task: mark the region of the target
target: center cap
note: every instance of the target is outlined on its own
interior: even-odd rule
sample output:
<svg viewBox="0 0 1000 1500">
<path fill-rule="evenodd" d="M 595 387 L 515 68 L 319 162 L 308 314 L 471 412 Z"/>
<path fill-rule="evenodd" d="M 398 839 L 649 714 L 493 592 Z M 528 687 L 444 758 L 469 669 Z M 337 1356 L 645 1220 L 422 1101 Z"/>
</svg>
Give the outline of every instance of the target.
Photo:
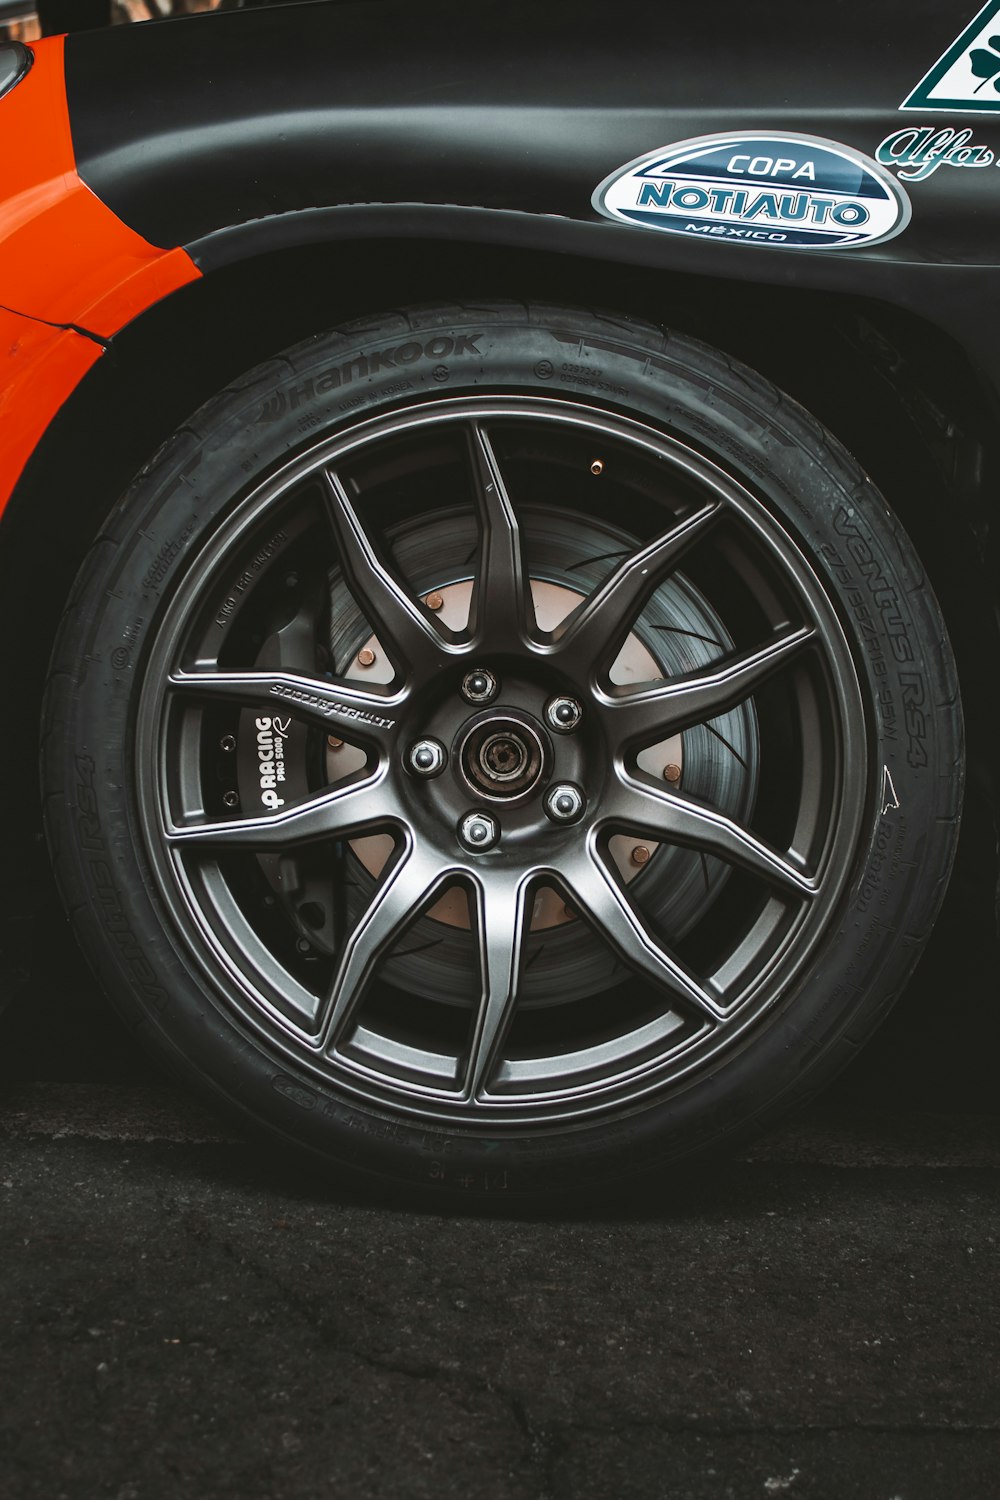
<svg viewBox="0 0 1000 1500">
<path fill-rule="evenodd" d="M 545 757 L 545 746 L 539 730 L 528 718 L 507 710 L 485 715 L 472 724 L 461 743 L 459 757 L 463 775 L 477 793 L 492 800 L 504 800 L 522 796 L 533 788 L 542 774 Z"/>
<path fill-rule="evenodd" d="M 523 739 L 515 733 L 500 731 L 493 734 L 484 742 L 477 758 L 488 778 L 498 781 L 509 782 L 521 776 L 528 763 L 529 751 Z"/>
</svg>

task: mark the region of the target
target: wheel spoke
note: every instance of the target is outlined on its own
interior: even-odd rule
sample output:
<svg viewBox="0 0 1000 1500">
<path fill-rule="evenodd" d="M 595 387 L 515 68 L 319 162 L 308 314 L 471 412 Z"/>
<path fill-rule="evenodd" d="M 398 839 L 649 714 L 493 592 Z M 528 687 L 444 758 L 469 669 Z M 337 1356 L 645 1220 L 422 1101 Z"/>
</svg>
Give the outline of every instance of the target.
<svg viewBox="0 0 1000 1500">
<path fill-rule="evenodd" d="M 386 746 L 395 738 L 398 721 L 395 715 L 404 700 L 404 695 L 367 692 L 347 683 L 335 684 L 292 672 L 174 672 L 167 680 L 171 690 L 202 697 L 268 706 L 274 714 L 288 712 L 329 729 L 332 724 Z"/>
<path fill-rule="evenodd" d="M 464 1095 L 474 1100 L 483 1093 L 493 1072 L 516 1005 L 524 935 L 529 909 L 527 879 L 492 877 L 482 883 L 476 882 L 476 912 L 483 986 L 466 1072 Z"/>
<path fill-rule="evenodd" d="M 341 563 L 349 585 L 380 639 L 386 638 L 404 664 L 415 674 L 423 675 L 437 667 L 448 650 L 445 640 L 422 605 L 418 605 L 395 580 L 379 559 L 350 499 L 336 473 L 327 469 L 324 473 L 326 509 L 338 546 Z"/>
<path fill-rule="evenodd" d="M 561 878 L 579 913 L 605 938 L 622 962 L 659 986 L 664 986 L 713 1022 L 725 1016 L 719 1002 L 690 970 L 660 945 L 625 892 L 596 854 L 589 852 L 568 862 L 561 872 Z"/>
<path fill-rule="evenodd" d="M 672 843 L 717 856 L 798 897 L 814 897 L 818 890 L 818 882 L 794 863 L 791 858 L 773 849 L 731 818 L 690 798 L 629 780 L 622 783 L 611 799 L 607 820 L 609 826 L 650 834 L 658 841 Z"/>
<path fill-rule="evenodd" d="M 377 964 L 396 940 L 431 901 L 452 871 L 414 848 L 411 844 L 382 879 L 365 911 L 358 921 L 346 944 L 321 1014 L 320 1031 L 323 1051 L 333 1051 L 345 1034 L 369 979 Z"/>
<path fill-rule="evenodd" d="M 495 452 L 485 431 L 478 423 L 469 430 L 470 451 L 481 534 L 479 573 L 475 592 L 474 609 L 476 644 L 480 649 L 504 648 L 521 639 L 529 628 L 528 590 L 524 573 L 519 525 L 502 478 Z"/>
<path fill-rule="evenodd" d="M 732 656 L 720 665 L 674 680 L 650 690 L 601 696 L 601 701 L 612 713 L 613 734 L 616 742 L 635 743 L 665 738 L 731 710 L 758 689 L 817 638 L 815 628 L 806 626 L 778 635 L 763 647 Z"/>
<path fill-rule="evenodd" d="M 563 624 L 558 647 L 561 656 L 575 665 L 579 671 L 599 673 L 614 660 L 642 608 L 689 549 L 713 526 L 723 510 L 722 502 L 712 501 L 665 534 L 623 561 L 605 582 L 580 604 Z"/>
<path fill-rule="evenodd" d="M 282 812 L 215 822 L 202 821 L 166 828 L 166 838 L 171 847 L 182 850 L 197 846 L 221 850 L 279 851 L 294 845 L 358 833 L 389 821 L 394 808 L 384 788 L 384 772 L 380 771 L 360 782 L 325 792 Z M 372 792 L 383 785 L 383 796 L 373 800 Z"/>
</svg>

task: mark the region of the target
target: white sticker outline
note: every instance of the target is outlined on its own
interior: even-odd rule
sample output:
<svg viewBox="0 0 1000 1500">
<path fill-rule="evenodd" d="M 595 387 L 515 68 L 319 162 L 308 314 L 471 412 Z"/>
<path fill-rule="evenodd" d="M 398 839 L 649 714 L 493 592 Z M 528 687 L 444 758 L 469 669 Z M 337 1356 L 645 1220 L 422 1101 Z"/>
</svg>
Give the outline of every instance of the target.
<svg viewBox="0 0 1000 1500">
<path fill-rule="evenodd" d="M 893 810 L 898 810 L 901 806 L 888 766 L 884 764 L 883 771 L 882 798 L 882 816 Z"/>
</svg>

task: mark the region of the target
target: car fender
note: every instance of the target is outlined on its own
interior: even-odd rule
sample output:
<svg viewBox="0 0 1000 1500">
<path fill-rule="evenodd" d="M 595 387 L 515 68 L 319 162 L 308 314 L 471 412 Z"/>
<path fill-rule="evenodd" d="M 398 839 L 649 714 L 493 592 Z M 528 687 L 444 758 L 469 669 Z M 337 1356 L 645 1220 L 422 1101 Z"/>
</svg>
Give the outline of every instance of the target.
<svg viewBox="0 0 1000 1500">
<path fill-rule="evenodd" d="M 469 8 L 447 0 L 371 0 L 366 4 L 263 8 L 72 36 L 67 43 L 67 87 L 75 155 L 81 177 L 120 219 L 151 244 L 182 246 L 204 274 L 273 249 L 373 236 L 511 245 L 730 281 L 870 297 L 937 323 L 1000 388 L 1000 319 L 992 292 L 1000 240 L 1000 112 L 963 116 L 903 111 L 902 105 L 956 29 L 945 13 L 900 28 L 893 6 L 843 6 L 823 15 L 821 47 L 794 0 L 775 0 L 764 25 L 749 7 L 689 9 L 677 25 L 646 0 L 609 7 L 556 0 L 542 8 L 520 0 Z M 688 140 L 761 131 L 785 132 L 846 150 L 892 183 L 907 207 L 891 236 L 855 247 L 808 250 L 665 233 L 611 220 L 595 205 L 602 183 L 640 157 Z M 974 157 L 938 153 L 921 169 L 903 161 L 903 148 L 924 126 L 968 133 Z"/>
<path fill-rule="evenodd" d="M 893 132 L 916 122 L 898 107 L 941 40 L 936 22 L 900 31 L 888 6 L 827 16 L 821 56 L 797 6 L 778 0 L 764 29 L 741 7 L 727 18 L 727 54 L 743 60 L 735 78 L 721 66 L 716 17 L 708 12 L 687 14 L 682 28 L 665 27 L 660 7 L 637 3 L 615 8 L 484 4 L 473 13 L 446 0 L 414 7 L 386 2 L 231 12 L 71 36 L 40 44 L 31 74 L 0 105 L 0 129 L 32 143 L 7 234 L 0 233 L 0 279 L 8 306 L 102 344 L 156 302 L 202 275 L 276 249 L 372 237 L 510 245 L 743 283 L 848 293 L 903 307 L 945 330 L 1000 390 L 1000 314 L 992 310 L 1000 215 L 996 174 L 941 166 L 908 190 L 915 203 L 904 232 L 862 248 L 819 252 L 678 236 L 611 222 L 593 204 L 600 184 L 641 155 L 685 140 L 768 128 L 836 143 L 870 161 Z M 83 375 L 97 356 L 91 347 L 62 360 L 59 378 L 38 382 L 36 395 L 49 418 L 72 390 L 71 364 Z M 1000 160 L 1000 134 L 976 120 L 983 149 Z M 0 495 L 10 491 L 22 447 L 0 474 Z M 10 369 L 0 368 L 0 392 L 8 388 Z"/>
</svg>

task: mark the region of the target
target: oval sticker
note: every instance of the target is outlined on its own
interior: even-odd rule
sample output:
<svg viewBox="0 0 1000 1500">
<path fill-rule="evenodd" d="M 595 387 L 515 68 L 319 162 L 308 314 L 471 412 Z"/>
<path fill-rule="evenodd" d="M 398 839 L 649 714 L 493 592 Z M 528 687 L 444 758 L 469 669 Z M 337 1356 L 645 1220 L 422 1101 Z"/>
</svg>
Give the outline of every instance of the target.
<svg viewBox="0 0 1000 1500">
<path fill-rule="evenodd" d="M 603 181 L 593 195 L 593 207 L 611 219 L 669 233 L 798 249 L 857 248 L 882 242 L 900 233 L 910 220 L 910 203 L 904 191 L 886 171 L 857 151 L 830 141 L 778 131 L 747 134 L 719 134 L 691 139 L 651 152 L 619 169 Z"/>
</svg>

